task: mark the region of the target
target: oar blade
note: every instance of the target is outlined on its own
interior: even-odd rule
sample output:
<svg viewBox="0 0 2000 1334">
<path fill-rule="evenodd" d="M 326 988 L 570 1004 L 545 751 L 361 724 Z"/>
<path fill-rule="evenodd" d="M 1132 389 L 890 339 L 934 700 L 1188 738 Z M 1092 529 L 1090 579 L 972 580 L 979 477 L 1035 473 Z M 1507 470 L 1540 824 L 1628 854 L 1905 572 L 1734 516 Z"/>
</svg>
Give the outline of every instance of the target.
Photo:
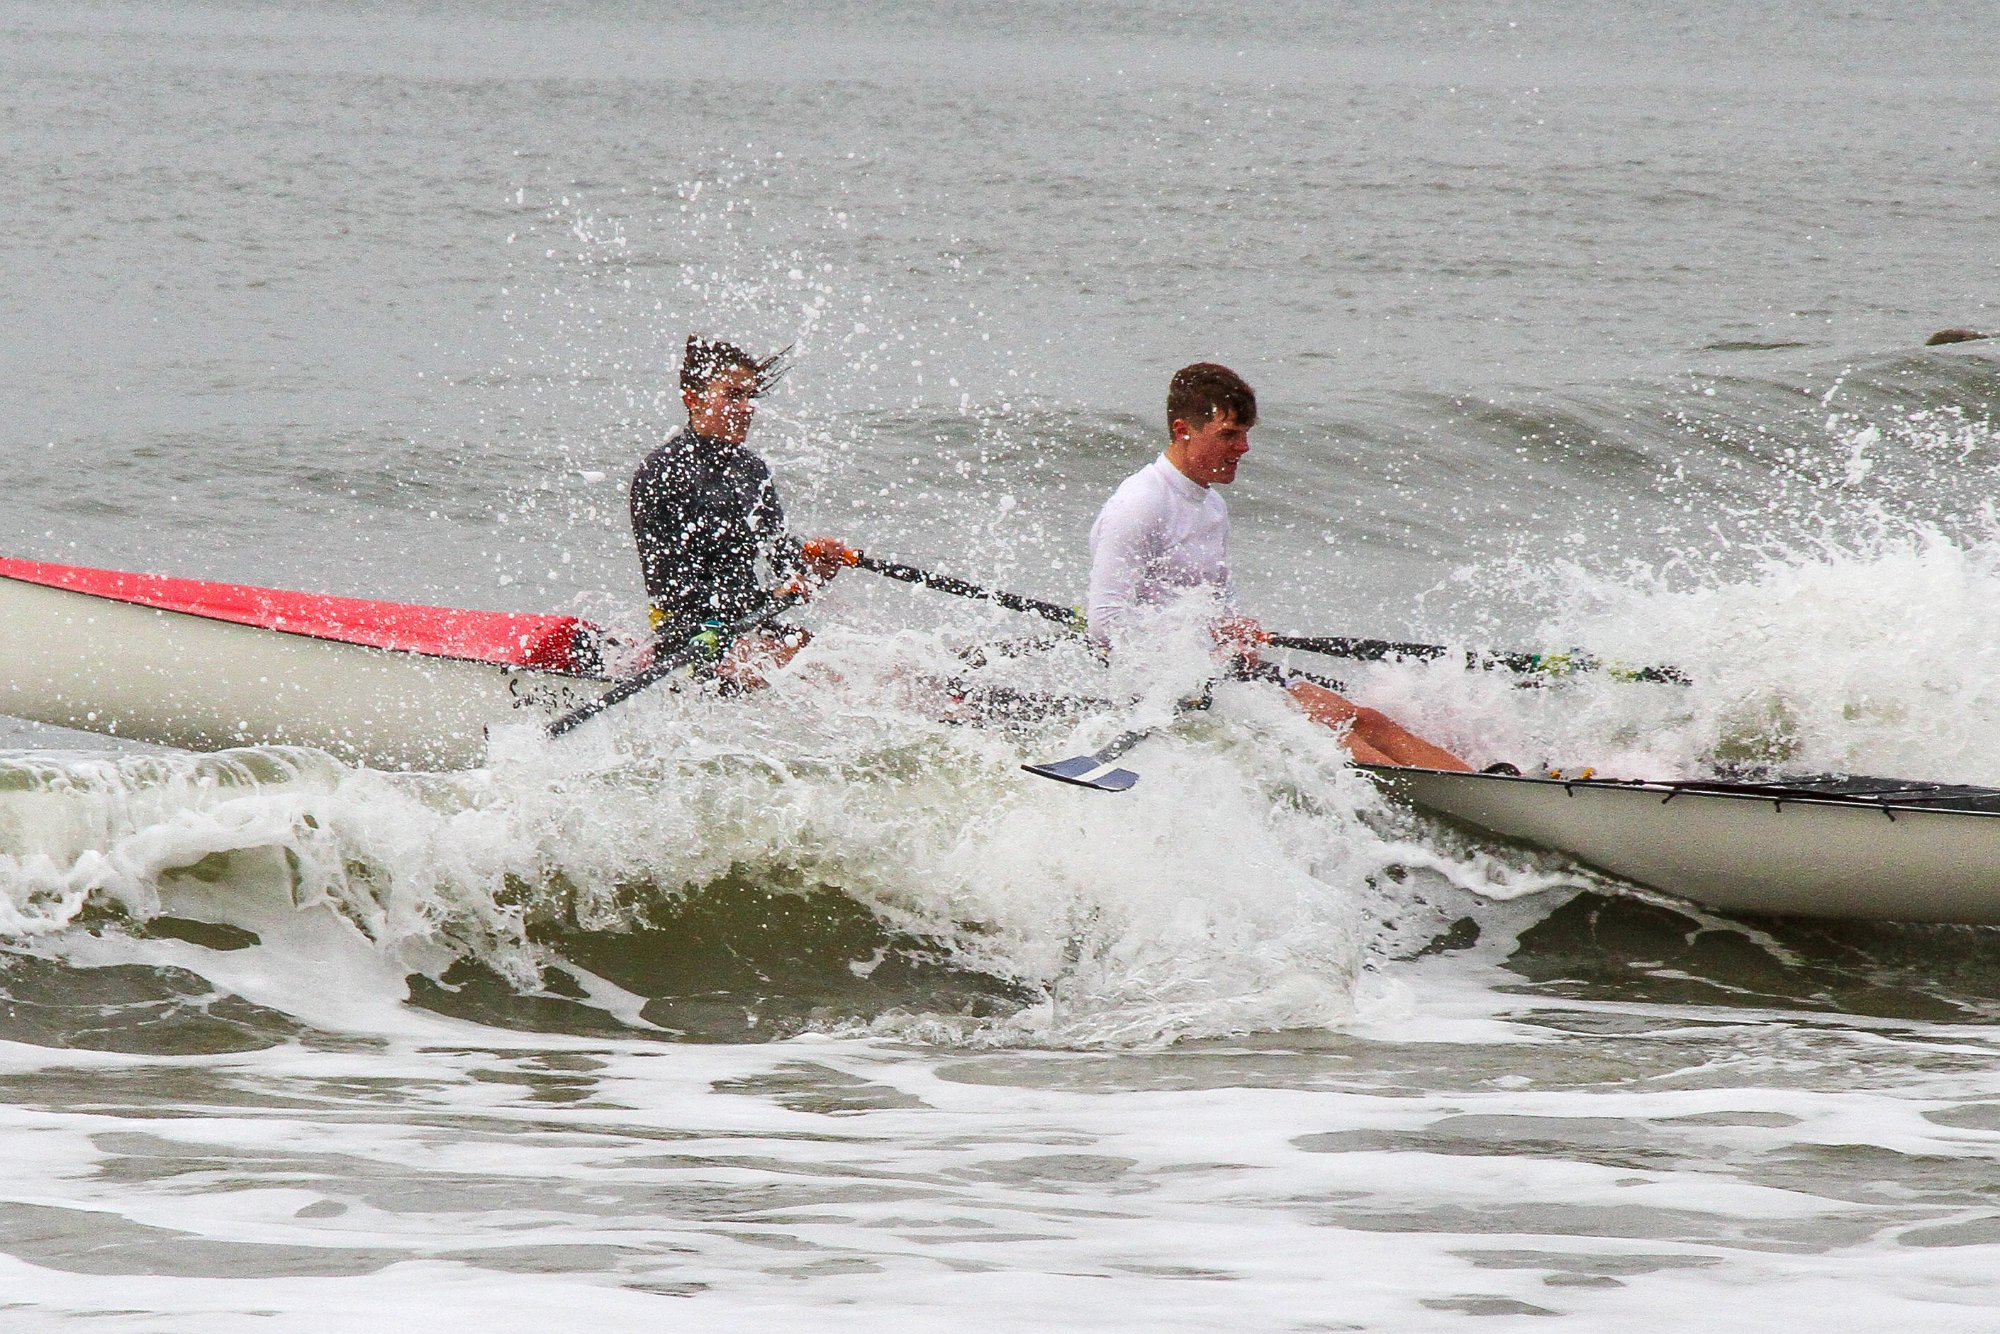
<svg viewBox="0 0 2000 1334">
<path fill-rule="evenodd" d="M 1043 764 L 1025 764 L 1021 766 L 1024 771 L 1061 782 L 1105 792 L 1124 792 L 1139 782 L 1138 774 L 1092 755 L 1081 755 Z"/>
</svg>

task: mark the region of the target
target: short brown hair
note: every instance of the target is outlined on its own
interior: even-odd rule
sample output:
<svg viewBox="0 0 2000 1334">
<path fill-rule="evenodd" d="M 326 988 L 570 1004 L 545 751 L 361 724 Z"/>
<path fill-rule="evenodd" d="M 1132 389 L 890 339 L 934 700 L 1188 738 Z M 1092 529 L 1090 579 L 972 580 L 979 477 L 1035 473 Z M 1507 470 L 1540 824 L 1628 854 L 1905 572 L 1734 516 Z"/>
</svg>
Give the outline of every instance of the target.
<svg viewBox="0 0 2000 1334">
<path fill-rule="evenodd" d="M 774 386 L 789 369 L 788 356 L 792 349 L 790 345 L 760 360 L 729 342 L 691 334 L 687 340 L 679 381 L 682 391 L 703 392 L 719 376 L 733 370 L 750 371 L 755 377 L 755 393 L 761 395 Z"/>
<path fill-rule="evenodd" d="M 1169 424 L 1180 419 L 1198 427 L 1221 415 L 1247 428 L 1255 425 L 1257 418 L 1256 396 L 1251 387 L 1236 373 L 1218 363 L 1202 362 L 1183 367 L 1172 375 L 1167 396 L 1167 416 Z"/>
</svg>

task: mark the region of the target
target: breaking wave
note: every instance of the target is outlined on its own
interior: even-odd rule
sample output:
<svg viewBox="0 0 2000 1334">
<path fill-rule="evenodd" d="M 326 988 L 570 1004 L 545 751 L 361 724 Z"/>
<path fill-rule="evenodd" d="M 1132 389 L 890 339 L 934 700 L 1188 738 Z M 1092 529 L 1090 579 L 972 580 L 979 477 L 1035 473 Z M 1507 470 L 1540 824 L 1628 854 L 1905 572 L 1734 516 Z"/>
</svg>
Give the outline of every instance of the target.
<svg viewBox="0 0 2000 1334">
<path fill-rule="evenodd" d="M 1168 696 L 1105 709 L 1106 685 L 1061 652 L 991 659 L 998 686 L 1099 704 L 985 727 L 955 724 L 930 681 L 974 670 L 957 650 L 1003 623 L 936 601 L 938 627 L 912 632 L 902 592 L 844 582 L 832 627 L 773 688 L 747 699 L 655 692 L 559 744 L 502 733 L 485 768 L 461 774 L 395 775 L 348 767 L 314 751 L 265 749 L 206 756 L 21 754 L 0 761 L 0 927 L 13 969 L 154 969 L 154 1009 L 215 1017 L 203 985 L 290 1019 L 197 1024 L 215 1042 L 305 1023 L 349 1029 L 414 1006 L 451 1022 L 708 1041 L 861 1030 L 931 1041 L 1121 1047 L 1348 1022 L 1365 972 L 1519 918 L 1494 905 L 1546 890 L 1551 908 L 1578 887 L 1609 888 L 1557 860 L 1497 846 L 1387 804 L 1333 742 L 1262 687 L 1223 686 L 1211 711 L 1175 722 L 1134 756 L 1145 781 L 1114 798 L 1027 778 L 1019 764 L 1091 748 L 1133 721 L 1167 723 Z M 1693 684 L 1637 684 L 1590 672 L 1526 690 L 1517 678 L 1448 665 L 1304 662 L 1467 756 L 1659 778 L 1741 763 L 1999 784 L 2000 520 L 1990 501 L 2000 460 L 1985 406 L 1946 403 L 1951 393 L 1993 383 L 1989 361 L 1895 358 L 1812 390 L 1777 379 L 1715 383 L 1723 407 L 1616 434 L 1609 402 L 1556 417 L 1488 412 L 1483 419 L 1566 477 L 1582 543 L 1521 542 L 1470 556 L 1416 602 L 1404 634 L 1449 622 L 1489 647 L 1589 650 L 1615 663 L 1677 665 Z M 1642 472 L 1662 501 L 1636 536 L 1616 508 Z M 1360 476 L 1355 494 L 1386 511 L 1415 478 Z M 1508 609 L 1465 619 L 1445 614 L 1459 604 Z M 1395 534 L 1362 528 L 1352 540 L 1379 546 Z"/>
<path fill-rule="evenodd" d="M 285 951 L 288 918 L 330 920 L 408 983 L 418 1005 L 482 1023 L 584 1030 L 621 1025 L 681 1038 L 741 1038 L 860 1027 L 934 1040 L 1118 1046 L 1343 1022 L 1370 951 L 1418 948 L 1478 891 L 1518 894 L 1552 877 L 1469 849 L 1443 853 L 1414 837 L 1411 819 L 1388 809 L 1335 743 L 1268 691 L 1225 686 L 1210 713 L 1174 727 L 1141 751 L 1144 783 L 1118 798 L 1038 781 L 1019 772 L 1022 761 L 1099 743 L 1129 716 L 1100 714 L 989 730 L 936 720 L 910 708 L 911 668 L 936 641 L 826 634 L 777 686 L 746 701 L 661 692 L 571 745 L 503 735 L 487 768 L 455 775 L 395 775 L 347 767 L 313 751 L 267 749 L 206 756 L 11 761 L 0 866 L 6 933 L 19 948 L 54 956 L 115 935 L 143 962 L 147 937 L 166 935 L 184 966 L 191 921 L 250 933 L 247 949 Z M 297 1014 L 297 998 L 252 980 L 235 988 L 249 999 Z"/>
</svg>

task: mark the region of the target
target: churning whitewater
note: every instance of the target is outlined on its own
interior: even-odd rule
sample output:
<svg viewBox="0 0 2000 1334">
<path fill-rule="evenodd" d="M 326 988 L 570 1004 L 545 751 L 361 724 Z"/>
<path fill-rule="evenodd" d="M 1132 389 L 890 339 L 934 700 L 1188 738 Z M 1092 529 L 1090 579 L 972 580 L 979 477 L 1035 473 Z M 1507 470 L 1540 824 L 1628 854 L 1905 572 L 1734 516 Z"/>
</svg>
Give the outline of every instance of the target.
<svg viewBox="0 0 2000 1334">
<path fill-rule="evenodd" d="M 1039 726 L 1022 736 L 940 722 L 896 705 L 896 676 L 925 661 L 924 636 L 877 640 L 831 632 L 768 694 L 740 701 L 662 691 L 610 726 L 552 743 L 528 728 L 497 738 L 491 765 L 462 775 L 397 775 L 354 769 L 307 750 L 16 763 L 8 792 L 8 922 L 16 937 L 58 943 L 74 927 L 145 936 L 153 919 L 208 921 L 248 932 L 295 911 L 325 918 L 455 1013 L 510 1024 L 521 994 L 542 998 L 554 1029 L 753 1039 L 873 1027 L 958 1041 L 1119 1046 L 1333 1024 L 1349 1016 L 1366 940 L 1396 935 L 1383 918 L 1412 911 L 1376 882 L 1425 872 L 1439 893 L 1509 884 L 1498 862 L 1430 850 L 1351 768 L 1333 739 L 1249 687 L 1222 690 L 1209 716 L 1148 747 L 1146 789 L 1115 805 L 1021 775 L 1023 757 L 1086 739 L 1117 719 Z M 1230 837 L 1189 842 L 1185 793 L 1200 788 L 1203 813 Z M 492 977 L 486 1001 L 446 999 L 459 979 Z M 646 961 L 634 938 L 666 943 L 672 958 Z"/>
</svg>

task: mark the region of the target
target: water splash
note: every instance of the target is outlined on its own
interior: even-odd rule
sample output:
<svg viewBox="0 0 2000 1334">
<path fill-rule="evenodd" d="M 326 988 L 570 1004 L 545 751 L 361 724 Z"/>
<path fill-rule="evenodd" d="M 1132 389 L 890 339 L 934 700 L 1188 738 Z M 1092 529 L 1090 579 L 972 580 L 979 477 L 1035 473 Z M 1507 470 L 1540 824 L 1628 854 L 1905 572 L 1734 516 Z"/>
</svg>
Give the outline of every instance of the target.
<svg viewBox="0 0 2000 1334">
<path fill-rule="evenodd" d="M 766 1005 L 795 1026 L 953 1036 L 956 1041 L 1142 1046 L 1188 1037 L 1340 1023 L 1351 1011 L 1355 980 L 1387 919 L 1429 919 L 1410 905 L 1409 873 L 1463 896 L 1506 878 L 1487 858 L 1426 847 L 1347 762 L 1337 742 L 1264 687 L 1223 686 L 1211 711 L 1146 745 L 1142 787 L 1116 799 L 1030 779 L 1018 764 L 1098 740 L 1123 714 L 976 728 L 941 720 L 930 678 L 968 669 L 943 635 L 848 633 L 825 634 L 771 690 L 736 701 L 697 691 L 643 695 L 616 722 L 552 745 L 525 731 L 500 738 L 490 767 L 459 775 L 395 775 L 348 768 L 308 751 L 22 765 L 8 798 L 0 889 L 16 944 L 124 922 L 188 915 L 267 934 L 288 914 L 329 912 L 383 961 L 452 989 L 470 964 L 522 995 L 655 985 L 683 997 L 693 985 L 626 959 L 611 978 L 598 972 L 603 940 L 709 926 L 688 967 L 718 975 L 789 902 L 841 903 L 860 926 L 794 944 L 810 970 L 868 976 L 890 955 L 993 985 L 884 991 L 863 1007 Z M 1092 669 L 1061 653 L 999 662 L 1060 688 Z M 766 905 L 746 917 L 699 906 L 734 898 Z"/>
</svg>

